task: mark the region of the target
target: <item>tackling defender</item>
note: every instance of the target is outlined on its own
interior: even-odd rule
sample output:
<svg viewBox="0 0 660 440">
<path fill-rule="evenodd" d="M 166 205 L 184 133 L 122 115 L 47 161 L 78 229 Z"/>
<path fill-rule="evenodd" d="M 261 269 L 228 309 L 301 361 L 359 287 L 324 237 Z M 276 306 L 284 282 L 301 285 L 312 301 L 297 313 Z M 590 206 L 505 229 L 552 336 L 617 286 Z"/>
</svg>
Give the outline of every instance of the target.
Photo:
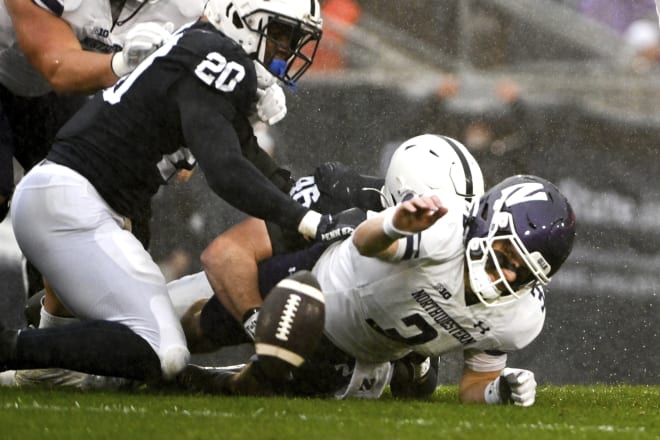
<svg viewBox="0 0 660 440">
<path fill-rule="evenodd" d="M 209 0 L 203 18 L 182 29 L 115 86 L 95 95 L 85 108 L 63 127 L 46 161 L 35 168 L 19 183 L 14 200 L 12 220 L 19 246 L 49 280 L 66 308 L 85 321 L 61 328 L 16 331 L 4 329 L 0 343 L 0 364 L 3 369 L 61 367 L 89 373 L 147 380 L 171 377 L 187 364 L 188 352 L 180 325 L 169 300 L 162 274 L 140 242 L 129 231 L 132 218 L 141 218 L 153 195 L 179 168 L 190 166 L 196 157 L 212 189 L 230 203 L 249 214 L 269 219 L 318 241 L 334 239 L 352 231 L 335 218 L 306 209 L 283 194 L 241 154 L 241 145 L 254 140 L 248 118 L 256 98 L 257 77 L 251 55 L 285 82 L 297 81 L 310 64 L 322 32 L 317 1 L 276 0 L 264 3 L 264 8 L 248 11 L 227 0 Z M 119 346 L 123 348 L 121 355 L 106 348 Z M 311 56 L 301 52 L 309 45 Z"/>
</svg>

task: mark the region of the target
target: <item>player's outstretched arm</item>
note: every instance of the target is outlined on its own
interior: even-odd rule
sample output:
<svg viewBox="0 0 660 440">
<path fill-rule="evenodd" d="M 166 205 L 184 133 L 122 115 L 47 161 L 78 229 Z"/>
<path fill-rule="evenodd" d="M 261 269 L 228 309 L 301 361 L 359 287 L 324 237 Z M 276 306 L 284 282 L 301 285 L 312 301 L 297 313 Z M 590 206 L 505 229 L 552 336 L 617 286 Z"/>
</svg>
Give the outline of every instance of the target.
<svg viewBox="0 0 660 440">
<path fill-rule="evenodd" d="M 439 198 L 434 195 L 413 198 L 385 211 L 383 215 L 369 219 L 361 224 L 356 230 L 353 236 L 353 242 L 361 255 L 386 257 L 392 255 L 396 252 L 396 243 L 399 238 L 416 233 L 428 228 L 449 211 L 443 206 Z"/>
</svg>

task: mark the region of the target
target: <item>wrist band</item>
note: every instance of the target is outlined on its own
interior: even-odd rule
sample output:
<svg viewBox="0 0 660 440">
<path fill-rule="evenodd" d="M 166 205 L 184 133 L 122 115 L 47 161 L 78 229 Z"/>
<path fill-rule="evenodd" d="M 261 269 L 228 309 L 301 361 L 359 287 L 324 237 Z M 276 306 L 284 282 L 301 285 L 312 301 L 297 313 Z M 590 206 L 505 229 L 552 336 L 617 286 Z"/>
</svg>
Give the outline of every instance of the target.
<svg viewBox="0 0 660 440">
<path fill-rule="evenodd" d="M 501 403 L 501 400 L 499 390 L 499 381 L 502 379 L 499 377 L 487 385 L 484 391 L 484 399 L 485 403 L 490 404 L 497 404 Z"/>
<path fill-rule="evenodd" d="M 383 222 L 383 230 L 384 234 L 391 238 L 395 240 L 399 239 L 403 237 L 409 236 L 414 234 L 414 232 L 404 231 L 399 229 L 393 225 L 393 219 L 396 209 L 392 209 L 385 214 Z"/>
<path fill-rule="evenodd" d="M 298 231 L 304 236 L 308 238 L 314 239 L 316 237 L 318 226 L 321 220 L 322 216 L 318 213 L 310 209 L 304 216 L 301 220 L 298 226 Z"/>
</svg>

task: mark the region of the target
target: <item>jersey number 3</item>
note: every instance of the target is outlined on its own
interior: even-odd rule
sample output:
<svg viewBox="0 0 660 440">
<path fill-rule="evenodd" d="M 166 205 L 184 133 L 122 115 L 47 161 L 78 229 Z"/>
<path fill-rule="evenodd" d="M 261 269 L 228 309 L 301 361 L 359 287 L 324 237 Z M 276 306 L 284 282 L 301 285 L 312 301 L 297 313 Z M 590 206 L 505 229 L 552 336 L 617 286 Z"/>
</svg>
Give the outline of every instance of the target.
<svg viewBox="0 0 660 440">
<path fill-rule="evenodd" d="M 367 324 L 376 331 L 389 338 L 408 345 L 414 345 L 423 344 L 435 339 L 438 335 L 437 330 L 427 323 L 419 313 L 415 313 L 401 319 L 406 327 L 415 327 L 421 332 L 411 337 L 405 337 L 398 332 L 396 328 L 382 329 L 373 319 L 369 318 L 366 319 Z"/>
<path fill-rule="evenodd" d="M 233 61 L 227 62 L 226 58 L 217 52 L 210 52 L 202 62 L 198 64 L 195 70 L 195 74 L 205 83 L 223 92 L 232 92 L 236 86 L 245 76 L 245 70 L 242 65 Z"/>
</svg>

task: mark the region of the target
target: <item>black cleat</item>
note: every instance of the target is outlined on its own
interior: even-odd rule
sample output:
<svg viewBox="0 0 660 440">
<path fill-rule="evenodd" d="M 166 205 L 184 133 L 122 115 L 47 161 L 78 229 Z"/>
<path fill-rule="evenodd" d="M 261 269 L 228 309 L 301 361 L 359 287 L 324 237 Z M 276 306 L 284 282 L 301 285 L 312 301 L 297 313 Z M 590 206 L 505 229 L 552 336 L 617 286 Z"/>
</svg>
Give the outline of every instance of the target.
<svg viewBox="0 0 660 440">
<path fill-rule="evenodd" d="M 244 364 L 227 367 L 206 367 L 190 364 L 175 377 L 176 385 L 188 391 L 212 394 L 221 394 L 228 395 L 233 394 L 231 382 L 238 376 L 238 372 L 245 366 Z"/>
<path fill-rule="evenodd" d="M 264 374 L 258 362 L 249 362 L 251 363 L 227 367 L 206 367 L 190 364 L 175 377 L 176 385 L 188 391 L 213 394 L 248 396 L 270 396 L 276 393 L 273 381 Z"/>
<path fill-rule="evenodd" d="M 5 329 L 0 324 L 0 371 L 5 371 L 11 369 L 10 363 L 14 360 L 16 352 L 16 348 L 18 331 L 16 330 Z"/>
</svg>

